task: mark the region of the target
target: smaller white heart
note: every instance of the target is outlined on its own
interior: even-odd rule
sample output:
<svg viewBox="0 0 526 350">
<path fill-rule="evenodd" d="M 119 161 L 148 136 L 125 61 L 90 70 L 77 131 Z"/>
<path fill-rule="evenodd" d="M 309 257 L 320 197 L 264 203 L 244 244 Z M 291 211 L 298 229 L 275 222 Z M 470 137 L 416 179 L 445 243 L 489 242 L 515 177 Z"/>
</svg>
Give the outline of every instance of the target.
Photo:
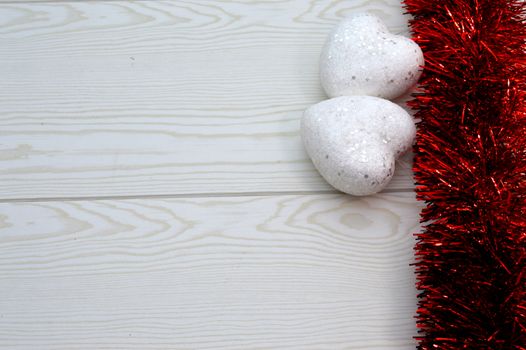
<svg viewBox="0 0 526 350">
<path fill-rule="evenodd" d="M 394 172 L 396 159 L 412 145 L 416 132 L 413 118 L 401 107 L 389 101 L 380 98 L 369 96 L 345 96 L 323 101 L 310 107 L 305 111 L 301 124 L 301 134 L 305 148 L 314 165 L 327 182 L 340 191 L 355 195 L 367 195 L 379 192 L 388 184 Z"/>
<path fill-rule="evenodd" d="M 360 13 L 343 19 L 328 37 L 320 58 L 320 77 L 322 86 L 329 97 L 356 95 L 367 95 L 393 99 L 403 94 L 416 84 L 421 73 L 421 68 L 424 64 L 423 54 L 419 46 L 413 41 L 403 36 L 391 34 L 380 18 L 368 13 Z"/>
</svg>

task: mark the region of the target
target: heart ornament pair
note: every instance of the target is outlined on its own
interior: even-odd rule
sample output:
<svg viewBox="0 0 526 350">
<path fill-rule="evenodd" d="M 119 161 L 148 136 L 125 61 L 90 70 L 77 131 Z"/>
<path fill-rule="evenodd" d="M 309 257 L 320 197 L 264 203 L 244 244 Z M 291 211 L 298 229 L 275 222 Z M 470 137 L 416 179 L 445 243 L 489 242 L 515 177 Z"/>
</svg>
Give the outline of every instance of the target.
<svg viewBox="0 0 526 350">
<path fill-rule="evenodd" d="M 340 191 L 354 195 L 367 195 L 379 192 L 388 184 L 394 173 L 395 161 L 398 157 L 411 147 L 415 136 L 415 127 L 412 117 L 401 107 L 387 100 L 401 96 L 415 85 L 419 78 L 424 61 L 422 52 L 416 43 L 405 37 L 391 34 L 379 18 L 366 12 L 349 17 L 340 22 L 329 36 L 320 58 L 320 77 L 322 86 L 330 99 L 312 106 L 305 111 L 301 125 L 301 134 L 305 148 L 314 165 L 327 182 Z"/>
</svg>

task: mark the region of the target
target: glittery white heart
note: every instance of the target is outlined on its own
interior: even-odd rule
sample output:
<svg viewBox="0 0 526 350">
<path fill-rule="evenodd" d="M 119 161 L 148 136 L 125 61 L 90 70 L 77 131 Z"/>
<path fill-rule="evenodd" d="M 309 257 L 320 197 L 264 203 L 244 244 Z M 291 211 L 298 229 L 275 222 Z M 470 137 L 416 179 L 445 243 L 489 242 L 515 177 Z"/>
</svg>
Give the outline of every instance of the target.
<svg viewBox="0 0 526 350">
<path fill-rule="evenodd" d="M 423 66 L 424 62 L 422 51 L 416 43 L 406 37 L 391 34 L 383 22 L 376 16 L 366 13 L 360 13 L 342 20 L 329 36 L 321 55 L 320 62 L 320 77 L 322 86 L 329 97 L 334 97 L 348 95 L 367 95 L 393 99 L 403 94 L 416 84 L 421 73 L 420 66 Z"/>
<path fill-rule="evenodd" d="M 415 135 L 415 127 L 412 117 L 401 107 L 389 101 L 380 98 L 369 96 L 344 96 L 324 101 L 312 106 L 305 111 L 301 125 L 301 135 L 307 152 L 315 166 L 328 183 L 340 191 L 355 195 L 367 195 L 381 191 L 389 182 L 394 172 L 395 160 L 412 145 Z"/>
</svg>

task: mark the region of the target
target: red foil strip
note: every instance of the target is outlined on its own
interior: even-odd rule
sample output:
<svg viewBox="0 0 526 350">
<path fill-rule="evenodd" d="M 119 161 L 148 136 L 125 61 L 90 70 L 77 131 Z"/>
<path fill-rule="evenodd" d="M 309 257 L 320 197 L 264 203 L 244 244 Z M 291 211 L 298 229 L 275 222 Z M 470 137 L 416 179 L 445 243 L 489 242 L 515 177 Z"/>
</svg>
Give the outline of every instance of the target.
<svg viewBox="0 0 526 350">
<path fill-rule="evenodd" d="M 427 204 L 420 214 L 424 232 L 416 234 L 417 242 L 415 247 L 417 283 L 419 302 L 417 311 L 418 349 L 526 349 L 526 118 L 525 97 L 526 49 L 525 2 L 515 0 L 405 0 L 406 9 L 414 18 L 410 21 L 414 39 L 423 49 L 426 65 L 420 81 L 421 86 L 410 103 L 418 119 L 414 166 L 417 198 Z"/>
</svg>

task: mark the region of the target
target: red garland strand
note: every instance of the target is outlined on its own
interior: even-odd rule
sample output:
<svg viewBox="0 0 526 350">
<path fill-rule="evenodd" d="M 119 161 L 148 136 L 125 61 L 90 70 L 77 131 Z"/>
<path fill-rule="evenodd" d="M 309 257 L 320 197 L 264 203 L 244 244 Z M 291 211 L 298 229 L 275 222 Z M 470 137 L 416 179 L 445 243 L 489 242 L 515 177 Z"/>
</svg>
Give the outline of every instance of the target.
<svg viewBox="0 0 526 350">
<path fill-rule="evenodd" d="M 405 0 L 406 9 L 414 18 L 411 23 L 415 41 L 423 48 L 426 65 L 421 80 L 421 90 L 410 103 L 418 119 L 414 169 L 418 199 L 427 202 L 421 214 L 424 232 L 417 234 L 416 261 L 417 287 L 420 293 L 417 315 L 419 349 L 526 349 L 526 121 L 525 94 L 526 52 L 525 3 L 520 0 Z"/>
</svg>

